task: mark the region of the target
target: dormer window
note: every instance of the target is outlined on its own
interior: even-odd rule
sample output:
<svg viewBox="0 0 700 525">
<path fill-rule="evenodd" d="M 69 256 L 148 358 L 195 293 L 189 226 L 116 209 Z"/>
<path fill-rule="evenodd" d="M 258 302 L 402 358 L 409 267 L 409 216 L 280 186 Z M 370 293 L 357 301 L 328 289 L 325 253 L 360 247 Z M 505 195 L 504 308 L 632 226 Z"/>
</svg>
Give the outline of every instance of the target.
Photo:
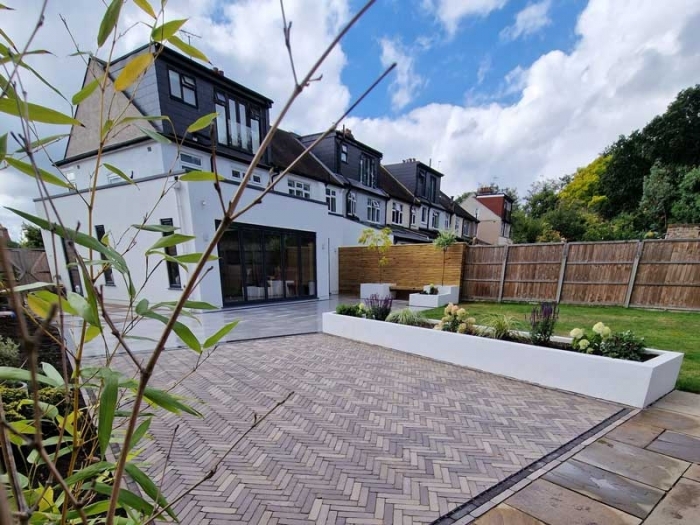
<svg viewBox="0 0 700 525">
<path fill-rule="evenodd" d="M 361 155 L 360 160 L 360 182 L 364 185 L 370 187 L 376 187 L 376 163 L 374 159 L 365 155 Z"/>
<path fill-rule="evenodd" d="M 170 93 L 171 97 L 192 106 L 197 107 L 196 86 L 195 78 L 169 69 L 169 79 Z"/>
<path fill-rule="evenodd" d="M 262 113 L 260 109 L 252 104 L 239 101 L 227 94 L 216 92 L 215 97 L 215 102 L 217 117 L 217 137 L 220 144 L 242 149 L 254 153 L 259 147 L 263 132 Z"/>
<path fill-rule="evenodd" d="M 420 172 L 418 176 L 418 195 L 422 197 L 426 197 L 426 176 L 424 172 Z"/>
<path fill-rule="evenodd" d="M 346 163 L 348 162 L 348 148 L 347 144 L 341 144 L 340 149 L 340 158 L 341 162 Z"/>
<path fill-rule="evenodd" d="M 437 198 L 437 177 L 430 175 L 428 182 L 428 193 L 427 198 L 431 200 L 432 202 L 436 202 Z"/>
</svg>

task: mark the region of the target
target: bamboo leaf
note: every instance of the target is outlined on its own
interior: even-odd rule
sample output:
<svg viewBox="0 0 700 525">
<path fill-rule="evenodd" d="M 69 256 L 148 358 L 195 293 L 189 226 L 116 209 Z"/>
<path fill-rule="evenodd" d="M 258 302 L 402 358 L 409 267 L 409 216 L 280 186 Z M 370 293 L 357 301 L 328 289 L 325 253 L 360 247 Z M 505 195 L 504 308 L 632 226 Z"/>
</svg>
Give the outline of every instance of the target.
<svg viewBox="0 0 700 525">
<path fill-rule="evenodd" d="M 165 508 L 169 516 L 175 520 L 177 519 L 173 511 L 169 507 L 169 505 L 166 499 L 150 478 L 133 463 L 126 463 L 125 470 L 129 475 L 143 490 L 158 506 Z"/>
<path fill-rule="evenodd" d="M 168 39 L 175 35 L 180 28 L 187 22 L 187 19 L 180 19 L 176 20 L 173 20 L 165 23 L 160 26 L 156 27 L 152 30 L 151 38 L 156 42 L 160 42 Z"/>
<path fill-rule="evenodd" d="M 101 78 L 96 78 L 86 85 L 72 97 L 72 104 L 77 105 L 91 95 L 100 84 Z"/>
<path fill-rule="evenodd" d="M 185 42 L 175 35 L 168 38 L 168 42 L 181 51 L 187 55 L 191 57 L 205 62 L 209 62 L 209 60 L 205 54 L 195 47 Z"/>
<path fill-rule="evenodd" d="M 167 392 L 150 387 L 145 388 L 144 395 L 150 402 L 170 412 L 177 414 L 184 412 L 199 417 L 203 416 L 196 410 L 181 402 L 178 398 Z"/>
<path fill-rule="evenodd" d="M 204 343 L 204 348 L 208 348 L 213 346 L 220 340 L 230 332 L 240 321 L 236 320 L 223 326 L 223 327 L 207 339 Z"/>
<path fill-rule="evenodd" d="M 43 319 L 47 318 L 51 309 L 51 304 L 35 294 L 29 294 L 27 297 L 27 304 L 29 308 L 34 314 Z"/>
<path fill-rule="evenodd" d="M 123 91 L 130 87 L 137 79 L 142 74 L 149 68 L 154 61 L 154 56 L 149 52 L 137 56 L 130 60 L 122 70 L 114 82 L 114 89 L 118 91 Z"/>
<path fill-rule="evenodd" d="M 36 168 L 30 164 L 10 157 L 6 157 L 5 160 L 8 165 L 21 172 L 31 177 L 35 178 L 38 171 L 40 179 L 47 183 L 66 188 L 72 188 L 73 186 L 69 183 L 43 169 L 36 167 Z"/>
<path fill-rule="evenodd" d="M 147 417 L 145 420 L 141 422 L 137 428 L 134 431 L 127 450 L 129 451 L 140 442 L 140 441 L 146 434 L 150 426 L 152 419 Z"/>
<path fill-rule="evenodd" d="M 68 303 L 67 299 L 52 292 L 46 290 L 43 290 L 30 294 L 46 302 L 50 305 L 56 304 L 59 305 L 60 303 L 60 308 L 66 313 L 73 315 L 78 315 L 71 305 Z"/>
<path fill-rule="evenodd" d="M 193 236 L 180 234 L 178 233 L 174 233 L 162 237 L 148 249 L 148 251 L 175 246 L 191 240 L 196 238 Z"/>
<path fill-rule="evenodd" d="M 7 140 L 8 134 L 6 133 L 2 135 L 0 135 L 0 162 L 5 158 L 7 151 Z"/>
<path fill-rule="evenodd" d="M 148 0 L 133 0 L 134 4 L 140 8 L 140 9 L 153 18 L 156 19 L 156 14 L 153 9 Z"/>
<path fill-rule="evenodd" d="M 93 325 L 91 325 L 87 327 L 85 337 L 85 341 L 86 343 L 91 341 L 97 337 L 98 336 L 99 336 L 102 331 L 101 327 Z"/>
<path fill-rule="evenodd" d="M 45 146 L 69 136 L 69 134 L 59 134 L 53 135 L 31 142 L 30 147 L 32 151 L 38 148 Z M 15 153 L 26 153 L 26 147 L 22 147 L 15 151 Z"/>
<path fill-rule="evenodd" d="M 16 286 L 13 290 L 18 293 L 48 287 L 54 286 L 54 284 L 49 282 L 37 282 L 28 284 Z M 7 293 L 4 289 L 0 293 Z"/>
<path fill-rule="evenodd" d="M 168 138 L 152 130 L 146 128 L 138 127 L 142 132 L 150 138 L 162 144 L 169 144 L 172 142 Z"/>
<path fill-rule="evenodd" d="M 64 379 L 63 377 L 54 366 L 49 363 L 45 362 L 41 365 L 45 375 L 54 381 L 59 383 L 64 384 Z"/>
<path fill-rule="evenodd" d="M 120 489 L 117 499 L 122 507 L 131 508 L 147 516 L 153 514 L 153 506 L 136 494 L 125 489 Z M 90 485 L 90 488 L 99 494 L 106 496 L 111 496 L 112 487 L 103 483 L 95 483 Z"/>
<path fill-rule="evenodd" d="M 170 233 L 174 232 L 179 229 L 178 227 L 167 225 L 154 224 L 150 224 L 142 225 L 132 224 L 132 227 L 138 230 L 163 233 Z"/>
<path fill-rule="evenodd" d="M 111 373 L 106 376 L 104 380 L 104 385 L 100 399 L 98 419 L 98 440 L 102 457 L 105 456 L 111 435 L 117 401 L 119 380 L 119 376 L 115 373 Z"/>
<path fill-rule="evenodd" d="M 192 171 L 179 176 L 179 180 L 187 182 L 211 182 L 225 180 L 224 177 L 213 172 L 207 171 Z"/>
<path fill-rule="evenodd" d="M 110 500 L 104 500 L 98 502 L 87 505 L 83 507 L 83 511 L 86 516 L 91 516 L 102 515 L 106 514 L 109 509 L 110 505 Z M 80 514 L 77 510 L 73 510 L 66 513 L 66 518 L 69 520 L 76 520 L 80 518 Z"/>
<path fill-rule="evenodd" d="M 46 107 L 30 103 L 26 103 L 15 98 L 6 97 L 0 99 L 0 112 L 16 116 L 25 117 L 30 121 L 39 122 L 50 124 L 69 125 L 74 125 L 83 126 L 79 121 L 67 115 Z"/>
<path fill-rule="evenodd" d="M 139 315 L 145 315 L 149 310 L 149 302 L 148 300 L 144 298 L 138 302 L 135 308 L 136 313 Z"/>
<path fill-rule="evenodd" d="M 217 117 L 217 113 L 213 112 L 203 116 L 198 119 L 189 126 L 186 131 L 192 133 L 199 131 L 208 127 L 213 121 Z"/>
<path fill-rule="evenodd" d="M 215 310 L 219 308 L 207 302 L 199 301 L 195 301 L 187 300 L 184 305 L 185 308 L 189 308 L 203 310 Z M 177 302 L 175 301 L 164 302 L 158 303 L 153 306 L 154 309 L 161 307 L 165 307 L 172 308 L 176 306 Z"/>
<path fill-rule="evenodd" d="M 178 321 L 173 324 L 173 330 L 180 339 L 191 349 L 198 353 L 201 353 L 202 348 L 201 344 L 189 327 Z M 153 309 L 148 309 L 147 302 L 145 306 L 138 307 L 146 300 L 144 299 L 137 306 L 137 313 L 144 317 L 158 320 L 165 324 L 169 322 L 168 318 L 158 313 L 153 311 Z"/>
<path fill-rule="evenodd" d="M 118 168 L 110 164 L 104 162 L 103 166 L 109 170 L 111 172 L 117 175 L 121 178 L 127 182 L 131 184 L 135 184 L 135 182 L 127 175 L 121 170 Z"/>
<path fill-rule="evenodd" d="M 31 382 L 31 373 L 27 370 L 11 367 L 0 367 L 0 380 L 4 381 Z M 55 387 L 59 387 L 63 386 L 63 380 L 58 382 L 42 374 L 36 374 L 37 381 L 43 384 Z"/>
<path fill-rule="evenodd" d="M 92 308 L 89 302 L 81 295 L 71 291 L 67 293 L 67 300 L 70 305 L 77 313 L 80 317 L 89 323 L 94 326 L 99 326 L 98 312 Z"/>
<path fill-rule="evenodd" d="M 188 254 L 185 254 L 173 256 L 171 258 L 178 262 L 190 264 L 195 263 L 199 261 L 203 254 L 201 253 L 192 253 Z M 213 261 L 218 259 L 218 257 L 214 255 L 209 255 L 207 259 L 209 261 Z"/>
<path fill-rule="evenodd" d="M 99 48 L 103 45 L 112 31 L 113 31 L 117 24 L 123 0 L 112 0 L 112 1 L 105 12 L 98 31 L 97 42 Z"/>
<path fill-rule="evenodd" d="M 65 479 L 65 483 L 70 486 L 82 481 L 92 478 L 104 472 L 112 471 L 116 467 L 113 463 L 105 461 L 101 461 L 90 465 L 82 469 Z"/>
</svg>

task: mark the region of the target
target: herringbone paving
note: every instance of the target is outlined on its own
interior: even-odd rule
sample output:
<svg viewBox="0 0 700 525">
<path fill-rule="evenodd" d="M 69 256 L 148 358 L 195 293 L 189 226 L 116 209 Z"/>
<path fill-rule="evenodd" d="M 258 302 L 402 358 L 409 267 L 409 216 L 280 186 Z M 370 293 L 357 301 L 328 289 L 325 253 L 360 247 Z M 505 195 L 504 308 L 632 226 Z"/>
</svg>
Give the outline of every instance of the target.
<svg viewBox="0 0 700 525">
<path fill-rule="evenodd" d="M 204 475 L 220 455 L 250 426 L 254 413 L 261 414 L 293 390 L 294 396 L 240 443 L 212 477 L 180 501 L 177 509 L 181 523 L 259 523 L 300 524 L 323 523 L 429 523 L 602 421 L 620 409 L 615 405 L 326 335 L 318 334 L 229 344 L 222 347 L 173 390 L 193 401 L 205 418 L 158 413 L 151 426 L 152 438 L 139 456 L 145 468 L 171 501 Z M 153 383 L 165 387 L 192 370 L 197 358 L 191 351 L 177 350 L 164 354 Z"/>
</svg>

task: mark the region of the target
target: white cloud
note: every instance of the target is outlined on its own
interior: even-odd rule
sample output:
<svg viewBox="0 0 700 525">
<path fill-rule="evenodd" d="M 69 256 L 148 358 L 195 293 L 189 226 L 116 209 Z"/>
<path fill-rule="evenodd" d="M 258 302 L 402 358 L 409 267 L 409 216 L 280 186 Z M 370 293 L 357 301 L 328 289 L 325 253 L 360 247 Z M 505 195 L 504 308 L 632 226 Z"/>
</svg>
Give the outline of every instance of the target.
<svg viewBox="0 0 700 525">
<path fill-rule="evenodd" d="M 498 179 L 502 184 L 517 186 L 523 191 L 537 178 L 562 176 L 591 161 L 618 136 L 643 126 L 655 115 L 662 112 L 680 90 L 697 83 L 696 73 L 700 68 L 700 3 L 681 0 L 660 3 L 654 0 L 623 2 L 616 0 L 591 0 L 579 18 L 576 29 L 579 41 L 570 53 L 555 50 L 543 55 L 528 67 L 517 68 L 509 74 L 508 85 L 520 96 L 512 103 L 432 104 L 417 108 L 396 118 L 353 119 L 348 123 L 358 138 L 384 152 L 385 163 L 408 157 L 433 160 L 447 176 L 443 180 L 445 191 L 454 194 L 473 189 L 478 182 Z"/>
<path fill-rule="evenodd" d="M 492 68 L 492 59 L 490 55 L 486 55 L 480 62 L 477 72 L 477 83 L 481 85 Z"/>
<path fill-rule="evenodd" d="M 456 32 L 462 19 L 471 16 L 486 16 L 493 11 L 500 9 L 506 4 L 508 0 L 423 0 L 423 7 L 435 15 L 444 26 L 449 36 L 453 36 Z"/>
<path fill-rule="evenodd" d="M 529 5 L 517 13 L 514 24 L 503 29 L 500 34 L 501 39 L 506 40 L 515 40 L 521 37 L 526 37 L 536 33 L 545 27 L 551 24 L 551 20 L 549 16 L 549 12 L 551 5 L 551 0 L 543 0 L 543 1 Z"/>
<path fill-rule="evenodd" d="M 400 110 L 410 103 L 418 93 L 420 89 L 424 84 L 424 79 L 415 71 L 415 67 L 413 53 L 405 48 L 399 39 L 382 38 L 380 41 L 382 66 L 389 67 L 393 62 L 397 63 L 395 77 L 388 88 L 391 95 L 392 106 L 394 110 Z"/>
</svg>

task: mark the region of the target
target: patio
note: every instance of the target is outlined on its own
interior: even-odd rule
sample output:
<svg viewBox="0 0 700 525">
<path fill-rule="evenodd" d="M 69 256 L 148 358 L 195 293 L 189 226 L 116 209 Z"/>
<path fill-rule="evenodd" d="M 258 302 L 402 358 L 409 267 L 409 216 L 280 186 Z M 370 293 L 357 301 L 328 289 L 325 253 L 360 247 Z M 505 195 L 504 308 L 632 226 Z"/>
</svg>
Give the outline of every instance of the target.
<svg viewBox="0 0 700 525">
<path fill-rule="evenodd" d="M 159 413 L 151 427 L 152 438 L 140 456 L 146 469 L 171 502 L 206 474 L 218 457 L 249 427 L 255 413 L 260 415 L 293 390 L 292 398 L 238 445 L 213 476 L 176 505 L 182 523 L 430 523 L 445 515 L 448 524 L 456 521 L 447 515 L 478 495 L 523 472 L 530 473 L 542 459 L 596 426 L 628 412 L 624 407 L 322 334 L 235 342 L 223 345 L 173 390 L 193 400 L 205 419 Z M 153 384 L 168 386 L 192 370 L 197 358 L 192 352 L 178 349 L 164 353 Z M 121 358 L 116 365 L 128 369 L 128 362 Z"/>
</svg>

